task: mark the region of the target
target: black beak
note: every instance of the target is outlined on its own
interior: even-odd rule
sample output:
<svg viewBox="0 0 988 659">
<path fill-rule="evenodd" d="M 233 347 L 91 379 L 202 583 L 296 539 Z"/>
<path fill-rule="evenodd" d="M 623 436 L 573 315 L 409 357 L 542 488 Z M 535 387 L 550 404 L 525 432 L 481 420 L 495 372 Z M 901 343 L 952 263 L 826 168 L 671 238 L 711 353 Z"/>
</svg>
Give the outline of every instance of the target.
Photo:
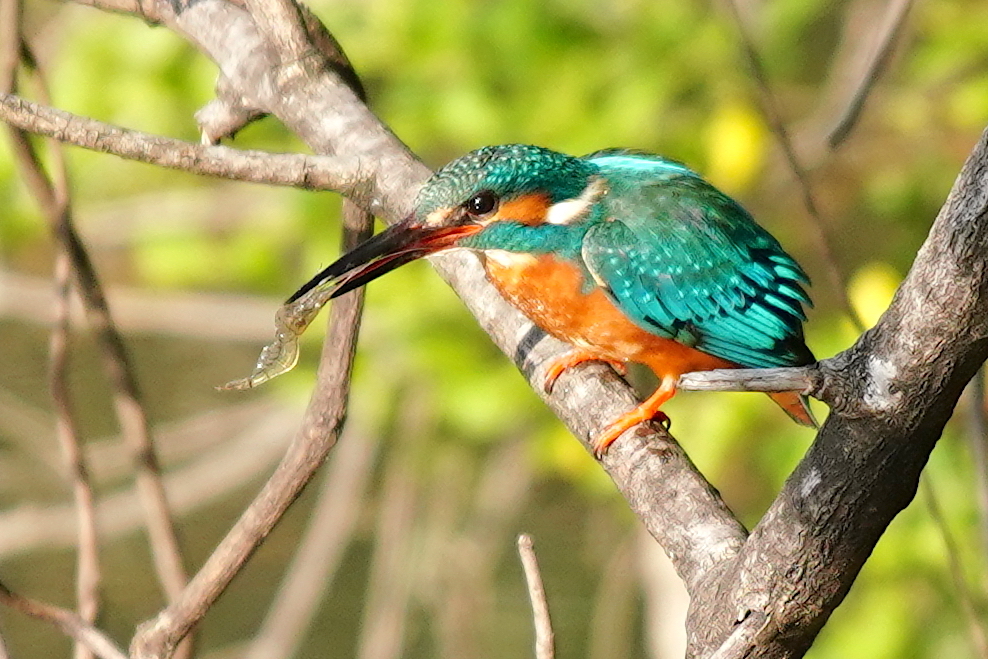
<svg viewBox="0 0 988 659">
<path fill-rule="evenodd" d="M 416 222 L 410 217 L 405 220 L 386 229 L 358 246 L 321 271 L 291 296 L 285 304 L 291 304 L 316 287 L 332 287 L 331 299 L 357 288 L 411 261 L 448 248 L 455 247 L 460 239 L 479 231 L 483 226 L 473 223 L 451 226 L 432 226 Z"/>
</svg>

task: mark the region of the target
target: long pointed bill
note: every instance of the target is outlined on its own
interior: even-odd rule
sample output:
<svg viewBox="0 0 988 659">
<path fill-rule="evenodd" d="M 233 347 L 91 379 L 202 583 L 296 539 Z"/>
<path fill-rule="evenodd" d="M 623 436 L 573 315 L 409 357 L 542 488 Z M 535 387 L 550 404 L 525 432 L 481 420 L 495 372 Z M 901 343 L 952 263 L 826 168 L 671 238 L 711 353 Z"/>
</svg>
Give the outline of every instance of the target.
<svg viewBox="0 0 988 659">
<path fill-rule="evenodd" d="M 329 299 L 333 298 L 355 289 L 405 264 L 441 250 L 455 246 L 460 239 L 479 231 L 482 227 L 476 224 L 469 224 L 454 226 L 432 226 L 416 223 L 410 218 L 390 227 L 361 244 L 321 271 L 291 296 L 285 304 L 290 304 L 317 287 L 323 289 L 332 288 Z"/>
<path fill-rule="evenodd" d="M 475 224 L 452 226 L 432 226 L 416 223 L 410 218 L 389 228 L 366 241 L 323 270 L 298 290 L 279 310 L 275 319 L 275 339 L 263 349 L 254 369 L 250 376 L 224 384 L 220 389 L 250 389 L 293 368 L 299 356 L 299 338 L 324 304 L 329 300 L 359 287 L 404 264 L 432 253 L 455 246 L 460 239 L 479 231 L 483 227 Z"/>
</svg>

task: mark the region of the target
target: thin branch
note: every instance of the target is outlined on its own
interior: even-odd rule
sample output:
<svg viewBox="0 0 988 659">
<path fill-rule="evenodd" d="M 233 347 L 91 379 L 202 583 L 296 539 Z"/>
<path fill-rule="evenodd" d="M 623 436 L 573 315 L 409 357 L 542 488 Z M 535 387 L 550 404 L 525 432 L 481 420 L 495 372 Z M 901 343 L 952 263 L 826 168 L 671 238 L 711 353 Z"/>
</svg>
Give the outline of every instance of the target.
<svg viewBox="0 0 988 659">
<path fill-rule="evenodd" d="M 860 118 L 866 101 L 874 87 L 888 66 L 912 4 L 914 0 L 889 0 L 880 29 L 870 35 L 867 46 L 871 52 L 866 65 L 862 69 L 845 106 L 827 136 L 827 144 L 831 149 L 835 149 L 848 138 Z"/>
<path fill-rule="evenodd" d="M 291 657 L 295 655 L 318 609 L 321 599 L 342 559 L 343 552 L 353 535 L 361 505 L 361 497 L 373 465 L 378 443 L 358 432 L 344 433 L 342 448 L 334 453 L 318 501 L 310 519 L 309 526 L 287 571 L 278 593 L 255 640 L 246 654 L 248 659 L 266 659 L 270 657 Z M 350 202 L 345 201 L 342 243 L 344 249 L 350 249 L 370 236 L 374 220 Z"/>
<path fill-rule="evenodd" d="M 71 274 L 69 258 L 61 251 L 56 255 L 55 272 L 56 283 L 59 289 L 57 312 L 58 322 L 52 329 L 50 340 L 50 388 L 57 421 L 56 433 L 71 480 L 78 522 L 78 541 L 76 571 L 76 597 L 80 617 L 88 623 L 94 623 L 99 612 L 101 571 L 99 562 L 97 529 L 94 497 L 85 460 L 81 448 L 74 416 L 72 412 L 66 376 L 68 351 L 68 303 Z M 83 644 L 76 643 L 75 659 L 86 659 L 91 656 Z"/>
<path fill-rule="evenodd" d="M 156 571 L 162 586 L 169 599 L 176 597 L 185 582 L 185 574 L 175 533 L 162 485 L 147 418 L 140 400 L 132 366 L 122 339 L 114 324 L 95 270 L 83 244 L 76 232 L 68 209 L 60 207 L 54 187 L 45 174 L 33 146 L 21 130 L 10 126 L 15 153 L 28 175 L 27 179 L 46 213 L 59 245 L 71 258 L 76 285 L 80 290 L 103 357 L 104 366 L 111 383 L 114 405 L 125 441 L 131 449 L 136 472 L 136 485 L 146 510 L 147 524 Z"/>
<path fill-rule="evenodd" d="M 843 272 L 833 249 L 814 195 L 808 173 L 800 161 L 788 132 L 763 63 L 742 13 L 742 9 L 738 5 L 739 0 L 727 0 L 727 5 L 737 26 L 744 54 L 759 92 L 762 110 L 783 152 L 786 161 L 798 185 L 804 205 L 811 220 L 809 224 L 814 241 L 824 263 L 831 288 L 838 296 L 846 313 L 859 332 L 864 331 L 864 325 L 850 301 L 846 283 L 847 277 Z"/>
<path fill-rule="evenodd" d="M 72 275 L 72 259 L 60 244 L 55 256 L 54 274 L 56 293 L 55 322 L 52 327 L 49 344 L 49 384 L 56 416 L 56 433 L 71 482 L 78 523 L 78 539 L 76 573 L 76 595 L 78 612 L 82 619 L 91 624 L 95 622 L 99 614 L 101 576 L 94 494 L 87 465 L 80 442 L 77 422 L 73 412 L 69 393 L 67 373 L 69 349 L 69 318 Z M 54 197 L 58 205 L 55 222 L 68 220 L 71 215 L 71 206 L 68 170 L 60 143 L 52 143 Z M 22 40 L 22 53 L 27 55 L 40 95 L 45 102 L 50 102 L 50 91 L 48 83 L 29 45 Z M 84 644 L 77 642 L 74 651 L 75 659 L 88 659 L 93 655 Z M 36 175 L 44 178 L 44 172 L 40 171 Z"/>
<path fill-rule="evenodd" d="M 551 624 L 546 596 L 531 536 L 527 534 L 520 534 L 517 540 L 518 549 L 523 567 L 532 608 L 535 633 L 535 659 L 552 659 L 554 655 L 554 636 Z"/>
<path fill-rule="evenodd" d="M 345 550 L 353 538 L 361 510 L 367 482 L 373 467 L 379 441 L 361 432 L 352 432 L 352 420 L 342 438 L 340 448 L 332 454 L 315 508 L 311 514 L 309 524 L 275 598 L 257 635 L 248 650 L 239 654 L 247 659 L 289 658 L 295 656 L 342 561 Z"/>
<path fill-rule="evenodd" d="M 199 144 L 123 128 L 36 103 L 14 95 L 0 93 L 0 119 L 17 128 L 76 146 L 115 155 L 127 159 L 197 174 L 234 180 L 315 190 L 330 190 L 345 194 L 359 202 L 367 203 L 360 182 L 365 176 L 361 160 L 356 157 L 274 153 Z"/>
<path fill-rule="evenodd" d="M 683 390 L 704 391 L 776 392 L 798 391 L 806 395 L 819 395 L 823 385 L 823 374 L 818 363 L 811 366 L 755 369 L 720 369 L 708 371 L 685 373 L 680 378 L 676 387 Z"/>
<path fill-rule="evenodd" d="M 0 602 L 24 614 L 53 624 L 63 631 L 66 635 L 89 648 L 94 654 L 102 659 L 127 659 L 127 655 L 106 635 L 73 612 L 19 596 L 0 583 Z"/>
<path fill-rule="evenodd" d="M 363 291 L 356 291 L 340 298 L 334 306 L 313 394 L 298 433 L 275 472 L 178 598 L 151 620 L 140 626 L 131 647 L 135 657 L 168 657 L 175 646 L 205 614 L 310 480 L 338 439 L 346 415 L 350 377 L 363 299 Z"/>
<path fill-rule="evenodd" d="M 961 612 L 965 621 L 968 638 L 977 657 L 988 659 L 988 638 L 974 602 L 974 597 L 968 585 L 959 556 L 959 549 L 947 523 L 929 475 L 926 475 L 920 479 L 931 519 L 941 535 L 948 562 L 948 568 L 955 591 L 958 596 Z"/>
</svg>

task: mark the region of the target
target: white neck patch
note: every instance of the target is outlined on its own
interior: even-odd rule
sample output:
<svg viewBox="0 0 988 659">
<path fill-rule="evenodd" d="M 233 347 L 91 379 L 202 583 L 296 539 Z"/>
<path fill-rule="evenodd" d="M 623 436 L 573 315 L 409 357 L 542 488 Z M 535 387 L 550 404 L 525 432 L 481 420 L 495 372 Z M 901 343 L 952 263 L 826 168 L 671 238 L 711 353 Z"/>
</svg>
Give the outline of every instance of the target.
<svg viewBox="0 0 988 659">
<path fill-rule="evenodd" d="M 551 224 L 560 225 L 570 224 L 580 220 L 586 215 L 592 205 L 607 193 L 608 189 L 603 177 L 594 176 L 579 197 L 569 199 L 556 203 L 549 207 L 546 217 L 546 222 Z"/>
</svg>

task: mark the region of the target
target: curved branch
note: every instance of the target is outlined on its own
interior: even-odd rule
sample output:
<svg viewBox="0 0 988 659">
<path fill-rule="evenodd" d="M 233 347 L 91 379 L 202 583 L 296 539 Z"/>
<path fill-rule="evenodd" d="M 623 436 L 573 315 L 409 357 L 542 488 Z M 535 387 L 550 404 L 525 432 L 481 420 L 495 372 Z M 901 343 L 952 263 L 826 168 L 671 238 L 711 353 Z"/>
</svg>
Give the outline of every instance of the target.
<svg viewBox="0 0 988 659">
<path fill-rule="evenodd" d="M 356 95 L 330 65 L 308 75 L 291 75 L 246 11 L 221 0 L 201 0 L 187 4 L 158 0 L 145 3 L 144 9 L 191 40 L 217 63 L 227 82 L 246 103 L 274 115 L 318 153 L 343 154 L 366 161 L 367 209 L 388 221 L 396 221 L 411 212 L 415 193 L 430 173 Z M 602 464 L 633 509 L 674 560 L 677 568 L 690 588 L 718 561 L 737 552 L 747 533 L 674 439 L 660 429 L 642 426 L 637 433 L 612 446 Z M 615 418 L 638 404 L 634 392 L 608 368 L 593 364 L 563 375 L 550 396 L 541 392 L 545 364 L 569 348 L 541 334 L 489 284 L 475 255 L 450 253 L 431 259 L 440 275 L 453 287 L 501 349 L 519 365 L 534 388 L 585 444 Z"/>
<path fill-rule="evenodd" d="M 0 93 L 0 118 L 13 127 L 80 147 L 112 154 L 123 158 L 197 174 L 255 183 L 340 192 L 358 203 L 370 203 L 360 183 L 366 174 L 359 158 L 343 156 L 316 156 L 301 154 L 285 154 L 198 144 L 127 129 L 32 102 L 11 94 Z"/>
</svg>

